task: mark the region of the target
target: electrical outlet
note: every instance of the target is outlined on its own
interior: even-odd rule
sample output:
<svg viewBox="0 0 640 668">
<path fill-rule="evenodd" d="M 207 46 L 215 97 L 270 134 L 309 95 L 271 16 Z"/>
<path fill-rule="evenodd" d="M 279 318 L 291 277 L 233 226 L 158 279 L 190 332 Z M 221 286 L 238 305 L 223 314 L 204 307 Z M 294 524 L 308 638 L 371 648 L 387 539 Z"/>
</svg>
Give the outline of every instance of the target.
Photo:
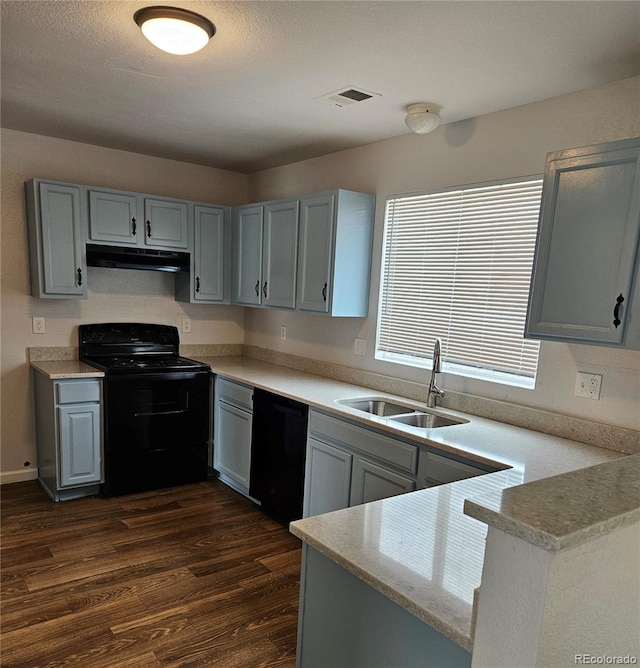
<svg viewBox="0 0 640 668">
<path fill-rule="evenodd" d="M 185 333 L 191 333 L 192 329 L 192 325 L 191 320 L 190 318 L 182 318 L 182 332 Z"/>
<path fill-rule="evenodd" d="M 45 325 L 45 317 L 32 317 L 32 329 L 33 333 L 38 334 L 43 334 L 46 332 Z"/>
<path fill-rule="evenodd" d="M 287 335 L 287 330 L 286 326 L 282 325 L 281 324 L 280 331 L 280 338 L 282 341 L 286 341 Z"/>
<path fill-rule="evenodd" d="M 367 343 L 366 339 L 358 338 L 354 338 L 354 354 L 358 356 L 364 356 L 366 353 L 366 343 Z"/>
<path fill-rule="evenodd" d="M 602 375 L 598 374 L 591 374 L 583 372 L 578 372 L 576 376 L 575 391 L 575 396 L 583 397 L 595 400 L 599 400 L 602 379 Z"/>
</svg>

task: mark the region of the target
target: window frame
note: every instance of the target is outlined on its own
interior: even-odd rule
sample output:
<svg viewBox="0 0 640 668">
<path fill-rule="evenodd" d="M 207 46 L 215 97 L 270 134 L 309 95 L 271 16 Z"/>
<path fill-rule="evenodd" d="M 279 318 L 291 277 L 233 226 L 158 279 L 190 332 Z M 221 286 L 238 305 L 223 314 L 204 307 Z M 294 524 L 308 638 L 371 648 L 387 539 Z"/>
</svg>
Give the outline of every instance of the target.
<svg viewBox="0 0 640 668">
<path fill-rule="evenodd" d="M 376 336 L 374 354 L 376 360 L 412 367 L 432 369 L 432 357 L 424 355 L 409 355 L 380 349 L 383 307 L 388 298 L 385 292 L 386 282 L 388 252 L 387 248 L 388 240 L 389 208 L 392 201 L 406 198 L 427 197 L 434 195 L 443 195 L 458 191 L 462 192 L 516 184 L 536 183 L 540 188 L 540 201 L 536 218 L 536 230 L 531 253 L 531 271 L 528 278 L 530 287 L 539 231 L 539 213 L 542 196 L 543 174 L 535 174 L 525 176 L 494 180 L 485 182 L 466 184 L 428 190 L 391 194 L 387 196 L 385 202 L 380 265 L 378 303 L 376 326 Z M 459 376 L 534 390 L 539 367 L 540 342 L 528 338 L 529 345 L 537 345 L 535 371 L 531 374 L 494 369 L 470 362 L 464 363 L 448 361 L 444 355 L 441 363 L 443 372 Z M 528 298 L 523 317 L 524 324 L 528 303 Z M 445 340 L 443 334 L 435 334 Z"/>
</svg>

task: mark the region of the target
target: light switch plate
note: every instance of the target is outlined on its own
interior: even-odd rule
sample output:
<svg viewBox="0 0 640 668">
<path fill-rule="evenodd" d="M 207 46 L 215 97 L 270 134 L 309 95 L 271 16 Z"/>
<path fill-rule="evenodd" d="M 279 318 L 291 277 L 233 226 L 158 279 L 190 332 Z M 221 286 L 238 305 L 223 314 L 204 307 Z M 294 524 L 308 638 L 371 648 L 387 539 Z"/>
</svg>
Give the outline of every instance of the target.
<svg viewBox="0 0 640 668">
<path fill-rule="evenodd" d="M 367 343 L 366 339 L 359 338 L 355 338 L 354 343 L 354 354 L 358 356 L 364 356 L 366 353 L 366 343 Z"/>
</svg>

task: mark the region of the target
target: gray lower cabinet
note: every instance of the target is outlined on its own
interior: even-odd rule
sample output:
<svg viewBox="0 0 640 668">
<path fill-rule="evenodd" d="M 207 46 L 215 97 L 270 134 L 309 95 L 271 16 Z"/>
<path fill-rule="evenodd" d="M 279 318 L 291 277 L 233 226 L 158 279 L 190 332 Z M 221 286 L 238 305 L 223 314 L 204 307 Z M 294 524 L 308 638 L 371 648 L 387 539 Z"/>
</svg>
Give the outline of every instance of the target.
<svg viewBox="0 0 640 668">
<path fill-rule="evenodd" d="M 418 461 L 418 447 L 377 432 L 312 409 L 309 416 L 309 437 L 307 443 L 303 518 L 377 500 L 416 489 L 416 476 Z"/>
<path fill-rule="evenodd" d="M 304 501 L 303 506 L 303 517 L 313 516 L 345 508 L 350 505 L 351 477 L 353 454 L 345 449 L 319 441 L 310 437 L 307 442 Z"/>
<path fill-rule="evenodd" d="M 640 278 L 638 274 L 638 239 L 640 235 L 640 138 L 550 153 L 546 162 L 541 213 L 525 336 L 542 339 L 610 345 L 635 349 L 640 348 Z"/>
<path fill-rule="evenodd" d="M 213 452 L 213 467 L 219 474 L 221 480 L 244 495 L 248 495 L 251 458 L 251 443 L 253 398 L 253 388 L 218 376 L 215 383 L 214 435 Z"/>
<path fill-rule="evenodd" d="M 35 376 L 36 430 L 39 481 L 47 492 L 55 501 L 59 501 L 97 493 L 103 480 L 101 399 L 102 395 L 102 382 L 98 379 L 75 379 L 53 380 L 36 371 Z"/>
<path fill-rule="evenodd" d="M 395 472 L 385 467 L 370 461 L 358 455 L 354 460 L 352 471 L 352 485 L 349 505 L 353 506 L 413 491 L 416 489 L 416 480 Z"/>
<path fill-rule="evenodd" d="M 308 517 L 382 499 L 416 490 L 449 483 L 498 470 L 490 465 L 439 452 L 432 449 L 350 421 L 313 409 L 309 412 L 309 432 L 307 442 L 303 517 Z"/>
<path fill-rule="evenodd" d="M 26 206 L 31 272 L 31 293 L 33 297 L 64 299 L 86 299 L 86 282 L 87 268 L 84 241 L 82 188 L 76 185 L 35 179 L 25 184 Z"/>
</svg>

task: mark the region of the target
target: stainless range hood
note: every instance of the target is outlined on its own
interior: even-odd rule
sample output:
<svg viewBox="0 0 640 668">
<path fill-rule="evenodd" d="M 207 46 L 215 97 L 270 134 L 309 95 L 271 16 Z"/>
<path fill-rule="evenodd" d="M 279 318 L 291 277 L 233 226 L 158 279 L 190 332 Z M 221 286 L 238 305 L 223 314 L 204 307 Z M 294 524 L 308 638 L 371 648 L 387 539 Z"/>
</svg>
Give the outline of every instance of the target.
<svg viewBox="0 0 640 668">
<path fill-rule="evenodd" d="M 189 253 L 183 252 L 147 248 L 112 246 L 92 244 L 86 244 L 87 266 L 115 268 L 138 269 L 171 272 L 189 272 L 190 266 L 190 258 Z"/>
</svg>

